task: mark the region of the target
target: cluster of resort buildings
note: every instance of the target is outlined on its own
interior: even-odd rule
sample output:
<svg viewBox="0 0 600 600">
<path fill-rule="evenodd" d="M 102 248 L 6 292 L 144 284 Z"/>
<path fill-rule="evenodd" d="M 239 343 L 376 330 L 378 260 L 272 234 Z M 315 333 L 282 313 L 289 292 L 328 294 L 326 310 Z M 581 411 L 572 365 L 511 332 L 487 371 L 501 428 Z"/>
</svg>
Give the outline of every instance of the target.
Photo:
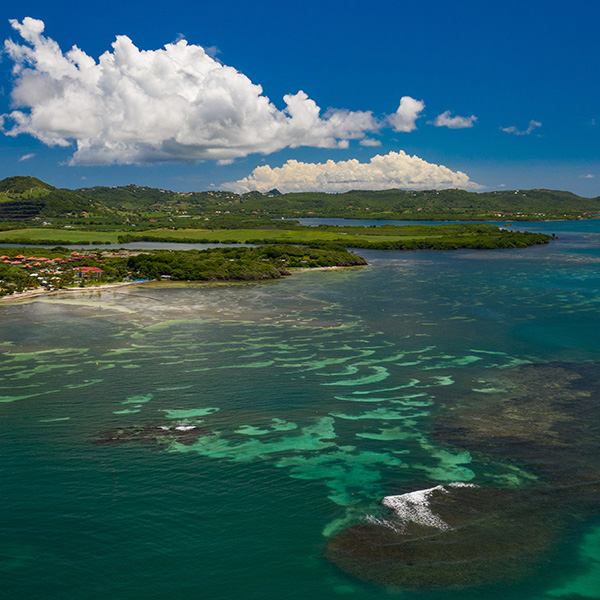
<svg viewBox="0 0 600 600">
<path fill-rule="evenodd" d="M 13 277 L 0 280 L 0 286 L 4 294 L 9 293 L 18 287 L 44 287 L 51 288 L 60 287 L 75 280 L 82 280 L 96 279 L 104 275 L 104 270 L 96 266 L 87 266 L 81 265 L 81 260 L 92 259 L 96 262 L 101 260 L 97 254 L 84 254 L 77 252 L 73 252 L 65 257 L 51 258 L 43 256 L 26 256 L 22 254 L 11 256 L 6 255 L 0 256 L 0 263 L 20 268 L 26 274 L 26 278 L 21 280 L 21 285 L 17 284 Z"/>
<path fill-rule="evenodd" d="M 97 260 L 100 258 L 95 254 L 82 254 L 78 252 L 72 252 L 70 257 L 64 258 L 53 258 L 18 255 L 13 257 L 7 256 L 0 256 L 0 261 L 13 266 L 17 266 L 24 269 L 31 269 L 45 275 L 59 275 L 66 271 L 73 271 L 76 277 L 84 278 L 99 277 L 104 271 L 98 267 L 80 266 L 73 266 L 79 261 L 86 259 L 92 259 Z"/>
</svg>

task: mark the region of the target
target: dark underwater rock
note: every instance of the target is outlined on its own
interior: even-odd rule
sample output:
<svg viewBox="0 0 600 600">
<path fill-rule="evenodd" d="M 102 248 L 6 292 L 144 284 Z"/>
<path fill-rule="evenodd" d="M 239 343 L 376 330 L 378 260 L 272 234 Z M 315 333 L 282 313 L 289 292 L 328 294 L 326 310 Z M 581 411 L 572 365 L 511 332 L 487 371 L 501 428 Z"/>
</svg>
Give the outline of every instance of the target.
<svg viewBox="0 0 600 600">
<path fill-rule="evenodd" d="M 591 485 L 600 481 L 600 367 L 598 363 L 586 364 L 550 363 L 542 365 L 530 365 L 503 372 L 490 380 L 491 384 L 506 391 L 464 399 L 441 414 L 434 427 L 434 436 L 447 444 L 473 451 L 496 455 L 515 462 L 531 470 L 554 487 Z"/>
<path fill-rule="evenodd" d="M 191 445 L 200 437 L 214 434 L 210 429 L 191 424 L 163 425 L 150 424 L 146 425 L 109 429 L 101 432 L 92 440 L 96 445 L 107 446 L 133 442 L 137 443 L 167 445 L 174 442 Z"/>
<path fill-rule="evenodd" d="M 564 522 L 543 495 L 460 485 L 456 487 L 451 484 L 384 499 L 384 504 L 392 508 L 391 514 L 383 518 L 369 518 L 364 522 L 341 532 L 328 541 L 325 557 L 347 573 L 367 582 L 390 588 L 414 589 L 425 588 L 459 588 L 483 585 L 499 581 L 517 582 L 530 575 L 543 555 L 547 554 Z"/>
</svg>

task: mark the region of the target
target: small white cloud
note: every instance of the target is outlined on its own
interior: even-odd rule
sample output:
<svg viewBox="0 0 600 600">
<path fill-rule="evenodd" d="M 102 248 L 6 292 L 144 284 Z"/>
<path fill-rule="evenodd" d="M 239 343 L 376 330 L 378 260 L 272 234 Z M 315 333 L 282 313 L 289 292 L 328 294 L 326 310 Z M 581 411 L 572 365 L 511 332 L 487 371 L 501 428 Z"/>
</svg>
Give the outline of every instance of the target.
<svg viewBox="0 0 600 600">
<path fill-rule="evenodd" d="M 580 178 L 588 179 L 592 179 L 596 177 L 595 176 L 594 174 L 584 174 L 586 175 L 581 175 Z"/>
<path fill-rule="evenodd" d="M 376 147 L 381 146 L 381 142 L 382 141 L 371 138 L 365 138 L 358 143 L 361 145 L 367 147 Z"/>
<path fill-rule="evenodd" d="M 19 162 L 21 162 L 29 160 L 35 157 L 36 155 L 36 153 L 30 153 L 22 155 L 19 159 Z"/>
<path fill-rule="evenodd" d="M 395 113 L 388 116 L 388 120 L 395 132 L 410 132 L 416 130 L 416 121 L 425 107 L 425 103 L 421 100 L 417 100 L 409 96 L 405 96 L 401 98 L 399 107 Z"/>
<path fill-rule="evenodd" d="M 221 188 L 243 193 L 254 190 L 265 191 L 276 188 L 284 193 L 310 191 L 343 192 L 355 189 L 376 190 L 397 188 L 410 189 L 438 189 L 451 188 L 478 189 L 482 187 L 471 181 L 465 173 L 451 170 L 445 166 L 429 163 L 418 157 L 400 151 L 375 156 L 367 163 L 362 163 L 355 159 L 337 162 L 330 160 L 324 163 L 307 163 L 289 160 L 281 167 L 259 166 L 248 176 L 240 180 L 222 184 Z"/>
<path fill-rule="evenodd" d="M 456 129 L 471 128 L 478 119 L 474 114 L 469 117 L 455 116 L 451 116 L 451 111 L 447 110 L 435 118 L 436 119 L 430 123 L 438 127 L 446 127 L 452 129 Z"/>
<path fill-rule="evenodd" d="M 534 120 L 530 120 L 527 130 L 519 130 L 516 126 L 511 126 L 503 128 L 500 128 L 502 131 L 516 135 L 527 135 L 531 134 L 533 130 L 542 126 L 542 123 Z"/>
</svg>

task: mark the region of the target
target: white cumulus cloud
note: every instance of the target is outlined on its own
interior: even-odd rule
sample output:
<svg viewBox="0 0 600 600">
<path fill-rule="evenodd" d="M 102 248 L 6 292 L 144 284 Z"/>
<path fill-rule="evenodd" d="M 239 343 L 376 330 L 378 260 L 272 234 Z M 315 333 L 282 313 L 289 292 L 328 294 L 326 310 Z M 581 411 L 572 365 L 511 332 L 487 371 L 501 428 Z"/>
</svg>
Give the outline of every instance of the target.
<svg viewBox="0 0 600 600">
<path fill-rule="evenodd" d="M 410 132 L 416 130 L 416 121 L 425 107 L 425 103 L 421 100 L 417 100 L 409 96 L 405 96 L 401 98 L 400 104 L 397 110 L 394 114 L 388 116 L 388 120 L 394 130 L 398 132 Z"/>
<path fill-rule="evenodd" d="M 451 116 L 451 111 L 447 110 L 435 118 L 432 124 L 438 127 L 446 127 L 452 129 L 456 129 L 471 128 L 478 119 L 474 114 L 469 117 L 455 116 Z"/>
<path fill-rule="evenodd" d="M 248 176 L 235 182 L 224 183 L 221 187 L 240 193 L 256 190 L 267 191 L 276 188 L 283 193 L 311 191 L 338 192 L 361 189 L 376 190 L 397 188 L 410 189 L 438 189 L 451 188 L 478 189 L 479 185 L 471 181 L 467 175 L 460 171 L 453 171 L 442 165 L 432 164 L 418 157 L 400 151 L 375 156 L 367 163 L 362 163 L 355 159 L 337 162 L 330 160 L 324 163 L 307 163 L 289 160 L 281 167 L 259 166 Z"/>
<path fill-rule="evenodd" d="M 36 155 L 36 153 L 28 153 L 23 155 L 19 158 L 19 162 L 21 162 L 29 160 L 35 157 Z"/>
<path fill-rule="evenodd" d="M 9 21 L 26 43 L 5 42 L 5 50 L 14 62 L 14 86 L 11 96 L 14 111 L 4 116 L 4 128 L 7 135 L 29 134 L 46 144 L 65 147 L 75 143 L 77 148 L 71 160 L 71 164 L 125 164 L 212 159 L 227 161 L 253 153 L 267 154 L 289 147 L 345 148 L 352 139 L 363 140 L 366 134 L 379 131 L 381 124 L 370 112 L 330 109 L 322 115 L 319 106 L 302 91 L 284 96 L 285 110 L 279 110 L 255 83 L 240 72 L 215 60 L 209 51 L 181 40 L 157 50 L 140 51 L 127 36 L 118 36 L 110 51 L 104 52 L 97 61 L 75 46 L 64 54 L 55 41 L 43 35 L 44 25 L 42 21 L 28 17 L 21 21 Z"/>
<path fill-rule="evenodd" d="M 524 130 L 520 130 L 516 127 L 512 126 L 501 128 L 502 131 L 516 135 L 527 135 L 531 134 L 533 130 L 542 126 L 542 123 L 534 120 L 530 120 L 528 127 Z"/>
</svg>

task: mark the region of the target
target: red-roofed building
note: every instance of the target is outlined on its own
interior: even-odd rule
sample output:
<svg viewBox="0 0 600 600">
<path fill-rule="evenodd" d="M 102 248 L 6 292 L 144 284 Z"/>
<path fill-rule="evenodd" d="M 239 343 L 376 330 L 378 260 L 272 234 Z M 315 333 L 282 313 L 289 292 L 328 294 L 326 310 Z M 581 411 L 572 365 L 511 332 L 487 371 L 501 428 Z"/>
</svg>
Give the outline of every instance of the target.
<svg viewBox="0 0 600 600">
<path fill-rule="evenodd" d="M 76 267 L 72 270 L 75 272 L 75 276 L 79 278 L 98 278 L 105 271 L 96 267 Z"/>
</svg>

